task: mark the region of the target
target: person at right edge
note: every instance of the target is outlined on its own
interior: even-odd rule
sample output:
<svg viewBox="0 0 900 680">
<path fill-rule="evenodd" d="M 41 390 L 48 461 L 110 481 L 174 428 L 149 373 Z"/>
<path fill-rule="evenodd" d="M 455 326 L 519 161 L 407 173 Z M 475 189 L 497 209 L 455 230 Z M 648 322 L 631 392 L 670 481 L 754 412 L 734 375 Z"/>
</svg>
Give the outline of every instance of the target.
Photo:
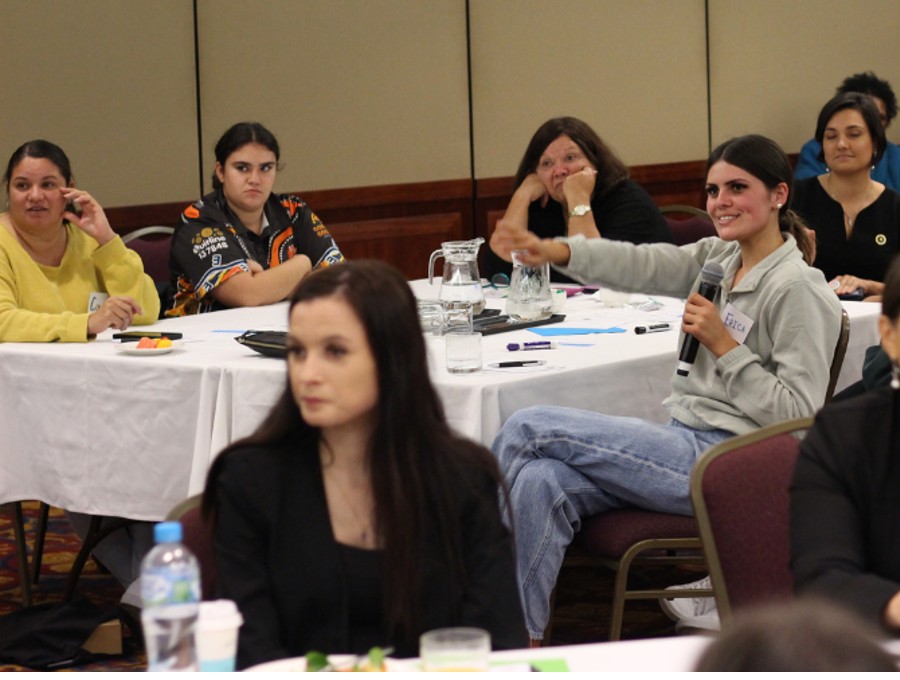
<svg viewBox="0 0 900 680">
<path fill-rule="evenodd" d="M 698 456 L 718 442 L 783 420 L 812 415 L 823 404 L 841 321 L 841 306 L 820 272 L 810 267 L 812 244 L 800 220 L 788 207 L 792 183 L 791 165 L 779 146 L 763 136 L 751 135 L 726 141 L 715 149 L 707 161 L 707 209 L 719 235 L 680 247 L 669 244 L 634 244 L 576 237 L 542 241 L 529 232 L 507 228 L 500 236 L 507 248 L 526 251 L 526 264 L 549 262 L 580 279 L 598 279 L 624 289 L 687 297 L 682 323 L 683 340 L 692 335 L 702 345 L 687 376 L 673 375 L 671 393 L 664 403 L 673 419 L 667 424 L 555 406 L 538 406 L 517 411 L 504 425 L 492 446 L 508 485 L 515 524 L 519 583 L 527 625 L 533 644 L 542 638 L 551 613 L 550 599 L 567 548 L 584 518 L 617 508 L 634 506 L 667 513 L 692 514 L 689 490 L 690 472 Z M 701 269 L 718 263 L 724 271 L 720 293 L 711 301 L 698 293 Z"/>
<path fill-rule="evenodd" d="M 802 595 L 819 595 L 853 611 L 896 636 L 900 633 L 900 452 L 900 258 L 894 259 L 887 273 L 879 325 L 882 346 L 891 363 L 891 384 L 870 390 L 854 398 L 833 402 L 821 410 L 802 444 L 791 487 L 791 565 L 795 578 L 795 590 Z"/>
</svg>

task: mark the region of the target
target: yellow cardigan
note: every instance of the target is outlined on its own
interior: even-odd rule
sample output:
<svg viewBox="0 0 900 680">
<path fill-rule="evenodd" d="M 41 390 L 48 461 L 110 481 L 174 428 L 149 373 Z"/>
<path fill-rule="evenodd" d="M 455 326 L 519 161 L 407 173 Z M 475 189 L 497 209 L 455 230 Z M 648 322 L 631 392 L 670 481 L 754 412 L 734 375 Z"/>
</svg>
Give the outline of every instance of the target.
<svg viewBox="0 0 900 680">
<path fill-rule="evenodd" d="M 0 342 L 86 342 L 89 300 L 92 291 L 132 297 L 142 309 L 142 314 L 134 316 L 135 325 L 151 324 L 158 319 L 160 303 L 154 283 L 144 272 L 140 256 L 127 248 L 118 236 L 101 247 L 95 240 L 71 224 L 66 224 L 68 244 L 60 266 L 54 267 L 41 265 L 35 262 L 8 230 L 0 227 Z"/>
</svg>

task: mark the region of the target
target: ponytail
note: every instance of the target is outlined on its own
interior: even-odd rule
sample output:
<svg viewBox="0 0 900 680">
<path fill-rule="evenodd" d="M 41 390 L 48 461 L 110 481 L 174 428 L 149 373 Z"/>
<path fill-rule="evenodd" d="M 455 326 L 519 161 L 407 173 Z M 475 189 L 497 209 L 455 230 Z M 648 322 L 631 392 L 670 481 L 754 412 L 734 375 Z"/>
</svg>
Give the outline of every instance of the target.
<svg viewBox="0 0 900 680">
<path fill-rule="evenodd" d="M 791 209 L 783 208 L 779 213 L 779 225 L 782 231 L 785 231 L 792 235 L 804 259 L 808 265 L 812 266 L 815 255 L 815 238 L 805 223 L 799 215 Z"/>
</svg>

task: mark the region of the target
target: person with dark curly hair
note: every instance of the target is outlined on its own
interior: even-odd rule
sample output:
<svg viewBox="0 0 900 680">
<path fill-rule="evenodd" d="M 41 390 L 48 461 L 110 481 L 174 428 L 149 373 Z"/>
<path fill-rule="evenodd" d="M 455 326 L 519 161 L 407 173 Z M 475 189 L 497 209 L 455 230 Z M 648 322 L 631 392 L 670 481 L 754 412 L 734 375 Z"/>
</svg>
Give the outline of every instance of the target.
<svg viewBox="0 0 900 680">
<path fill-rule="evenodd" d="M 836 91 L 836 95 L 856 92 L 868 95 L 876 106 L 882 126 L 886 130 L 897 115 L 898 110 L 896 97 L 889 83 L 885 80 L 878 78 L 872 71 L 851 75 L 843 81 Z M 900 191 L 900 147 L 887 141 L 883 154 L 872 170 L 871 177 L 894 191 Z M 795 179 L 800 180 L 824 174 L 829 171 L 822 153 L 822 145 L 819 139 L 811 139 L 802 147 L 795 171 Z"/>
</svg>

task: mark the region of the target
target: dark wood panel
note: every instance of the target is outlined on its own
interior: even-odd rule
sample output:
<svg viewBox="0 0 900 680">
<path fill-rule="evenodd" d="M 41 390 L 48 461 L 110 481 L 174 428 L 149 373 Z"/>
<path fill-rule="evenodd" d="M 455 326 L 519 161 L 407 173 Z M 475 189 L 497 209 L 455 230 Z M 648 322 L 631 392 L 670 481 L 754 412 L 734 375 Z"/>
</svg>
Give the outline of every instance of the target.
<svg viewBox="0 0 900 680">
<path fill-rule="evenodd" d="M 187 199 L 182 202 L 105 208 L 105 212 L 113 228 L 117 233 L 124 234 L 143 227 L 156 225 L 173 226 L 178 222 L 181 213 L 194 199 Z"/>
<path fill-rule="evenodd" d="M 391 262 L 412 279 L 426 276 L 428 257 L 444 240 L 467 239 L 478 235 L 487 238 L 489 227 L 505 210 L 513 190 L 513 177 L 499 177 L 476 180 L 466 179 L 298 192 L 323 220 L 348 258 L 375 258 Z M 704 207 L 705 161 L 691 161 L 656 165 L 637 166 L 630 169 L 632 178 L 644 187 L 659 205 L 678 203 Z M 181 202 L 108 208 L 107 213 L 116 231 L 123 234 L 144 226 L 176 224 L 181 212 L 193 199 L 188 198 Z"/>
<path fill-rule="evenodd" d="M 410 279 L 426 277 L 430 255 L 443 241 L 463 239 L 460 214 L 446 213 L 442 214 L 352 222 L 331 223 L 328 228 L 347 259 L 371 258 L 386 261 L 397 267 Z"/>
</svg>

